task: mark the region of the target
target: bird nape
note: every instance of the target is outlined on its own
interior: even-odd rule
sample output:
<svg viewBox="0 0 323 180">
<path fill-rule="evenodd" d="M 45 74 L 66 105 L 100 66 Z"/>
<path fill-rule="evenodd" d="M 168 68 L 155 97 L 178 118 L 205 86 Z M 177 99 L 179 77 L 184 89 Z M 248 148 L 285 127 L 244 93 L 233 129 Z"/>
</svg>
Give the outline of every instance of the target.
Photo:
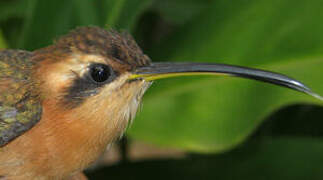
<svg viewBox="0 0 323 180">
<path fill-rule="evenodd" d="M 152 63 L 148 57 L 144 54 L 130 35 L 113 31 L 109 31 L 96 27 L 83 27 L 75 30 L 57 40 L 53 45 L 32 52 L 17 50 L 0 50 L 0 176 L 10 179 L 63 179 L 68 178 L 85 179 L 81 172 L 98 158 L 105 151 L 106 147 L 120 137 L 128 124 L 134 117 L 143 95 L 153 80 L 177 76 L 198 75 L 226 75 L 251 79 L 285 87 L 311 95 L 322 100 L 322 97 L 314 93 L 306 86 L 300 82 L 284 75 L 262 70 L 230 65 L 211 63 Z"/>
</svg>

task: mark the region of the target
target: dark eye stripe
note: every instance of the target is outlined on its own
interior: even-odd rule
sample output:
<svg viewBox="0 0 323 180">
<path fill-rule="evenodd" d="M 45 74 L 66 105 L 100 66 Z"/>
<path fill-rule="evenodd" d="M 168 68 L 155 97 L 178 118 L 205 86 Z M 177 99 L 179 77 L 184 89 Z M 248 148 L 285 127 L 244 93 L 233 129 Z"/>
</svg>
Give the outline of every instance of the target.
<svg viewBox="0 0 323 180">
<path fill-rule="evenodd" d="M 74 80 L 70 87 L 66 89 L 62 101 L 64 105 L 69 107 L 70 108 L 74 108 L 78 106 L 83 103 L 85 99 L 89 97 L 97 94 L 100 92 L 100 88 L 107 84 L 111 82 L 117 77 L 118 73 L 114 72 L 111 67 L 107 66 L 108 65 L 93 63 L 95 64 L 91 64 L 88 68 L 88 72 L 85 73 L 82 77 L 78 76 Z"/>
</svg>

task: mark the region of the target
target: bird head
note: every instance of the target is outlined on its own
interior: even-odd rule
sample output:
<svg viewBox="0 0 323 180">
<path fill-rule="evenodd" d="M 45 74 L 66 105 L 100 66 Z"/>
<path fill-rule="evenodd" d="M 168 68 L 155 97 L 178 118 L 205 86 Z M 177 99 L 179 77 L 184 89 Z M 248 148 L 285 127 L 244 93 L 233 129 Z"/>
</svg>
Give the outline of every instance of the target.
<svg viewBox="0 0 323 180">
<path fill-rule="evenodd" d="M 109 141 L 119 136 L 123 131 L 131 119 L 133 119 L 139 106 L 143 95 L 153 80 L 175 76 L 208 74 L 211 75 L 225 75 L 252 79 L 290 88 L 299 91 L 319 97 L 308 88 L 300 82 L 286 76 L 280 74 L 267 71 L 230 65 L 206 63 L 152 63 L 148 57 L 144 54 L 129 34 L 112 31 L 108 31 L 94 27 L 77 28 L 76 30 L 61 38 L 52 45 L 46 48 L 35 51 L 33 59 L 36 63 L 33 75 L 39 85 L 43 103 L 44 113 L 49 113 L 48 117 L 53 116 L 53 119 L 64 119 L 64 123 L 75 124 L 72 126 L 84 125 L 88 127 L 86 130 L 83 127 L 82 131 L 94 131 L 100 132 L 96 138 L 103 139 L 104 142 Z M 102 137 L 109 137 L 108 140 Z"/>
<path fill-rule="evenodd" d="M 75 30 L 59 39 L 51 46 L 35 51 L 32 59 L 35 63 L 33 76 L 39 88 L 41 98 L 43 106 L 44 117 L 49 117 L 50 121 L 56 121 L 63 120 L 70 127 L 79 127 L 80 131 L 88 131 L 88 134 L 98 134 L 98 139 L 104 139 L 109 142 L 113 139 L 120 136 L 130 120 L 135 116 L 137 109 L 140 104 L 142 96 L 151 83 L 141 78 L 131 78 L 135 70 L 140 67 L 145 67 L 151 64 L 150 60 L 141 50 L 129 34 L 112 31 L 107 31 L 103 29 L 95 27 L 83 27 Z M 109 137 L 108 141 L 102 136 Z M 89 131 L 97 131 L 94 133 Z"/>
</svg>

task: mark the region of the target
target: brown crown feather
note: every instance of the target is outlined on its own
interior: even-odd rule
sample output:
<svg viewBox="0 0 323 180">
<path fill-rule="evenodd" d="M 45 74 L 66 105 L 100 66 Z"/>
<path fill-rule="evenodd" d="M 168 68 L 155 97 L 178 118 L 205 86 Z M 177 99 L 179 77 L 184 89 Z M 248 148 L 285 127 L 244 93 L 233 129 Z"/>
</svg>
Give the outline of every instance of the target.
<svg viewBox="0 0 323 180">
<path fill-rule="evenodd" d="M 103 29 L 96 27 L 81 27 L 74 30 L 65 36 L 59 39 L 56 43 L 57 46 L 69 48 L 74 48 L 84 53 L 91 54 L 98 54 L 110 58 L 119 62 L 119 63 L 126 64 L 133 66 L 144 66 L 150 63 L 150 61 L 148 57 L 144 55 L 142 51 L 133 38 L 127 32 L 119 33 L 113 30 L 107 31 Z"/>
<path fill-rule="evenodd" d="M 137 67 L 150 65 L 150 61 L 149 57 L 145 55 L 132 37 L 127 32 L 120 33 L 114 30 L 107 30 L 97 27 L 79 27 L 71 32 L 55 41 L 54 45 L 52 46 L 35 51 L 36 57 L 33 59 L 41 60 L 45 58 L 49 55 L 56 60 L 64 58 L 56 58 L 53 56 L 60 57 L 65 56 L 71 53 L 80 53 L 99 55 L 106 57 L 120 64 L 127 66 L 129 71 Z"/>
</svg>

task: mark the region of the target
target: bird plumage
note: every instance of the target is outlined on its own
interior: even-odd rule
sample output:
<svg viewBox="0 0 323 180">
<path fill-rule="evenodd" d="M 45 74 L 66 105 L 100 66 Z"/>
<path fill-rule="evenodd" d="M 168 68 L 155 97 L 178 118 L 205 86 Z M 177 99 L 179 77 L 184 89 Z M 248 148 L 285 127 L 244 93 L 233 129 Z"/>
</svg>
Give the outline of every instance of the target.
<svg viewBox="0 0 323 180">
<path fill-rule="evenodd" d="M 187 75 L 199 75 L 203 74 L 220 75 L 226 75 L 251 79 L 286 87 L 305 93 L 322 100 L 323 98 L 299 81 L 281 74 L 252 68 L 212 63 L 151 63 L 150 59 L 143 53 L 133 39 L 128 34 L 108 31 L 95 27 L 84 27 L 75 30 L 56 41 L 53 45 L 31 52 L 16 50 L 6 50 L 0 51 L 0 176 L 9 179 L 81 179 L 85 177 L 79 173 L 98 158 L 105 150 L 107 146 L 122 135 L 125 129 L 135 115 L 143 95 L 153 80 L 163 78 Z"/>
<path fill-rule="evenodd" d="M 31 78 L 31 74 L 32 62 L 28 59 L 31 57 L 31 53 L 26 51 L 16 50 L 5 50 L 0 52 L 0 121 L 0 147 L 5 145 L 18 136 L 31 128 L 35 124 L 40 120 L 41 112 L 42 109 L 40 103 L 39 99 L 37 96 L 37 90 L 34 89 L 35 85 Z"/>
<path fill-rule="evenodd" d="M 0 175 L 9 179 L 59 179 L 68 178 L 81 171 L 98 158 L 105 150 L 107 146 L 122 135 L 129 121 L 134 117 L 144 92 L 148 88 L 150 83 L 142 80 L 129 81 L 130 71 L 137 67 L 148 65 L 150 61 L 148 57 L 144 55 L 133 39 L 128 35 L 93 27 L 84 27 L 75 30 L 59 39 L 51 46 L 31 52 L 12 50 L 0 51 L 0 146 Z M 95 82 L 91 76 L 93 66 L 97 68 L 104 68 L 109 73 L 108 79 L 102 82 Z M 18 127 L 15 122 L 22 122 Z"/>
</svg>

